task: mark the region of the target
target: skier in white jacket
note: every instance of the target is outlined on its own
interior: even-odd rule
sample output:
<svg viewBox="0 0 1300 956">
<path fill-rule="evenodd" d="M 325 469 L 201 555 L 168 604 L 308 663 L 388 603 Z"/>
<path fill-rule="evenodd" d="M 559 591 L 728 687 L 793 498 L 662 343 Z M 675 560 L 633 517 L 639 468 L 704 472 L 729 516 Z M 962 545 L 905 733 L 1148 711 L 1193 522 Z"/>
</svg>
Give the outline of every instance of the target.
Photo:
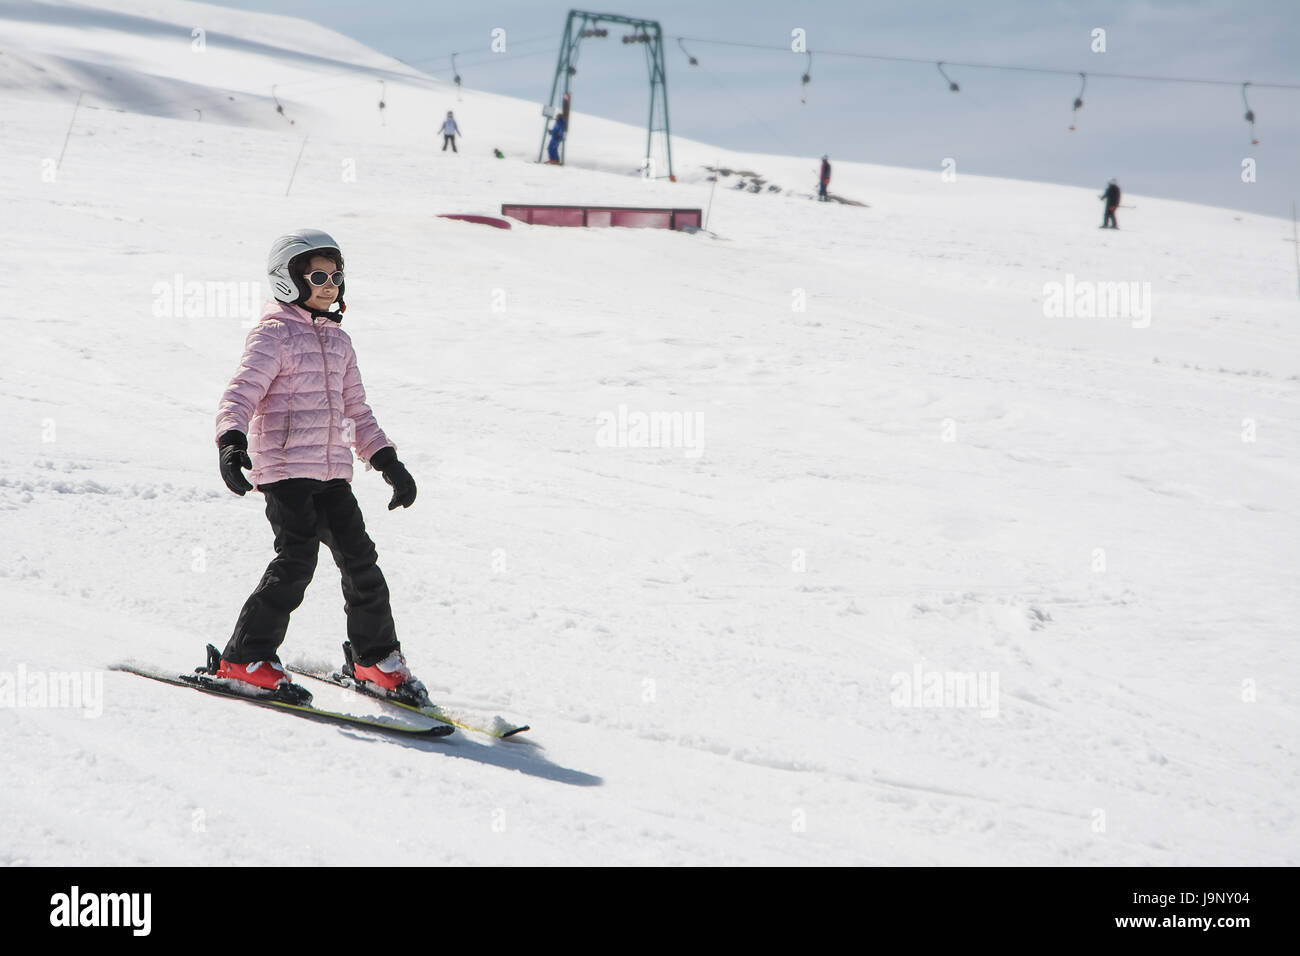
<svg viewBox="0 0 1300 956">
<path fill-rule="evenodd" d="M 449 110 L 442 126 L 442 130 L 444 137 L 443 151 L 445 151 L 449 143 L 451 145 L 453 152 L 458 152 L 456 146 L 455 137 L 461 133 L 454 118 L 453 112 Z"/>
</svg>

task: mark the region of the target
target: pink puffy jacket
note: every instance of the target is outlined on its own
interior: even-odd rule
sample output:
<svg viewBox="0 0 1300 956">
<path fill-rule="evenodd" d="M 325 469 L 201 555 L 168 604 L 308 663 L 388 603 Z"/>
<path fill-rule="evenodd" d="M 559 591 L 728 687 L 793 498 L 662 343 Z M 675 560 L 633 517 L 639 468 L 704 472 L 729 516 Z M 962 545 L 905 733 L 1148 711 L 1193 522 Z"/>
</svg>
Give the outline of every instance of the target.
<svg viewBox="0 0 1300 956">
<path fill-rule="evenodd" d="M 376 422 L 367 402 L 349 335 L 332 319 L 316 318 L 299 306 L 268 300 L 258 324 L 249 333 L 238 370 L 221 398 L 216 424 L 217 438 L 232 428 L 247 434 L 252 468 L 250 479 L 254 485 L 301 477 L 321 479 L 353 478 L 352 449 L 365 461 L 390 443 Z"/>
</svg>

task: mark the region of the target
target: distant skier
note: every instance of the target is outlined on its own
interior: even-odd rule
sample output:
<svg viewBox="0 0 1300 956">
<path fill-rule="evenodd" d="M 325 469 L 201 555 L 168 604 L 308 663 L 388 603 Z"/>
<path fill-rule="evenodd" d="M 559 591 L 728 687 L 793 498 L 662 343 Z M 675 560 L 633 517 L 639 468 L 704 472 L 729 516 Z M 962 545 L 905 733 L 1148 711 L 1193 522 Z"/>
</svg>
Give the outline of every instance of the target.
<svg viewBox="0 0 1300 956">
<path fill-rule="evenodd" d="M 396 634 L 388 588 L 350 484 L 353 474 L 353 449 L 395 489 L 388 510 L 413 504 L 417 487 L 368 407 L 350 336 L 339 326 L 345 309 L 343 259 L 337 243 L 323 231 L 304 229 L 274 241 L 267 266 L 275 299 L 267 302 L 257 325 L 249 332 L 239 367 L 221 398 L 216 423 L 221 475 L 230 490 L 241 496 L 254 488 L 263 494 L 276 554 L 240 613 L 215 676 L 273 691 L 309 694 L 289 680 L 277 656 L 293 611 L 299 606 L 316 567 L 321 542 L 327 544 L 341 573 L 349 651 L 357 679 L 396 694 L 424 689 L 407 668 Z M 251 468 L 251 483 L 242 473 Z"/>
<path fill-rule="evenodd" d="M 561 113 L 556 117 L 550 132 L 551 137 L 548 147 L 549 163 L 560 164 L 559 149 L 567 130 L 567 113 Z"/>
<path fill-rule="evenodd" d="M 831 176 L 831 165 L 827 155 L 823 155 L 822 160 L 820 174 L 819 201 L 828 201 L 828 187 Z"/>
<path fill-rule="evenodd" d="M 441 151 L 445 151 L 449 143 L 454 153 L 458 151 L 456 146 L 455 137 L 461 134 L 453 115 L 453 111 L 449 110 L 442 126 L 442 130 L 444 137 L 444 143 Z"/>
<path fill-rule="evenodd" d="M 1099 197 L 1105 200 L 1106 208 L 1102 228 L 1118 228 L 1116 220 L 1115 211 L 1120 204 L 1121 192 L 1116 179 L 1112 178 L 1105 190 Z"/>
</svg>

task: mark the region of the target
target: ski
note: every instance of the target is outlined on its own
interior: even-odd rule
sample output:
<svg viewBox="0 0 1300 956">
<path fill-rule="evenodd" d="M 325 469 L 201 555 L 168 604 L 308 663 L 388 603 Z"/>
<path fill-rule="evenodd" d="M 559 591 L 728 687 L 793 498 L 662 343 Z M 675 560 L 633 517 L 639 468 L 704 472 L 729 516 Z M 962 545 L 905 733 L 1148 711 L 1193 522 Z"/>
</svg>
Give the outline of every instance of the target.
<svg viewBox="0 0 1300 956">
<path fill-rule="evenodd" d="M 115 664 L 111 669 L 176 686 L 187 687 L 216 696 L 240 700 L 260 706 L 289 712 L 302 717 L 320 722 L 360 727 L 405 737 L 428 738 L 444 737 L 454 732 L 454 727 L 444 722 L 425 728 L 385 721 L 376 717 L 365 717 L 316 707 L 310 704 L 269 696 L 254 696 L 232 689 L 226 682 L 218 680 L 200 670 L 191 675 L 181 674 L 177 675 L 145 668 L 129 663 Z"/>
<path fill-rule="evenodd" d="M 289 672 L 314 679 L 363 694 L 432 719 L 439 720 L 465 730 L 502 739 L 508 738 L 531 729 L 529 725 L 513 724 L 496 715 L 489 721 L 436 704 L 429 699 L 421 686 L 418 692 L 419 697 L 407 698 L 380 690 L 348 673 L 353 667 L 350 645 L 344 644 L 345 662 L 343 672 L 325 672 L 291 666 L 285 666 Z"/>
</svg>

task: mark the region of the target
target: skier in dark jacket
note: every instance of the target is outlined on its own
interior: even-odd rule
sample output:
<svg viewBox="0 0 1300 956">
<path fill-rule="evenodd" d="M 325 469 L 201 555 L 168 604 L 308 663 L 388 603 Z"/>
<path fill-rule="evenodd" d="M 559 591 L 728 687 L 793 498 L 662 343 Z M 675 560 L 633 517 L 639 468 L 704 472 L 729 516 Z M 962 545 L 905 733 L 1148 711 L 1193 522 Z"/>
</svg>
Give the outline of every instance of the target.
<svg viewBox="0 0 1300 956">
<path fill-rule="evenodd" d="M 1118 228 L 1116 220 L 1115 211 L 1120 204 L 1121 191 L 1115 179 L 1111 179 L 1103 193 L 1098 197 L 1105 199 L 1106 209 L 1102 228 Z"/>
<path fill-rule="evenodd" d="M 567 127 L 567 113 L 561 113 L 555 120 L 550 132 L 551 137 L 548 147 L 548 158 L 550 163 L 556 164 L 560 163 L 559 152 L 559 147 L 564 138 Z"/>
<path fill-rule="evenodd" d="M 823 155 L 820 172 L 819 201 L 828 201 L 828 187 L 831 176 L 831 165 L 827 155 Z"/>
</svg>

